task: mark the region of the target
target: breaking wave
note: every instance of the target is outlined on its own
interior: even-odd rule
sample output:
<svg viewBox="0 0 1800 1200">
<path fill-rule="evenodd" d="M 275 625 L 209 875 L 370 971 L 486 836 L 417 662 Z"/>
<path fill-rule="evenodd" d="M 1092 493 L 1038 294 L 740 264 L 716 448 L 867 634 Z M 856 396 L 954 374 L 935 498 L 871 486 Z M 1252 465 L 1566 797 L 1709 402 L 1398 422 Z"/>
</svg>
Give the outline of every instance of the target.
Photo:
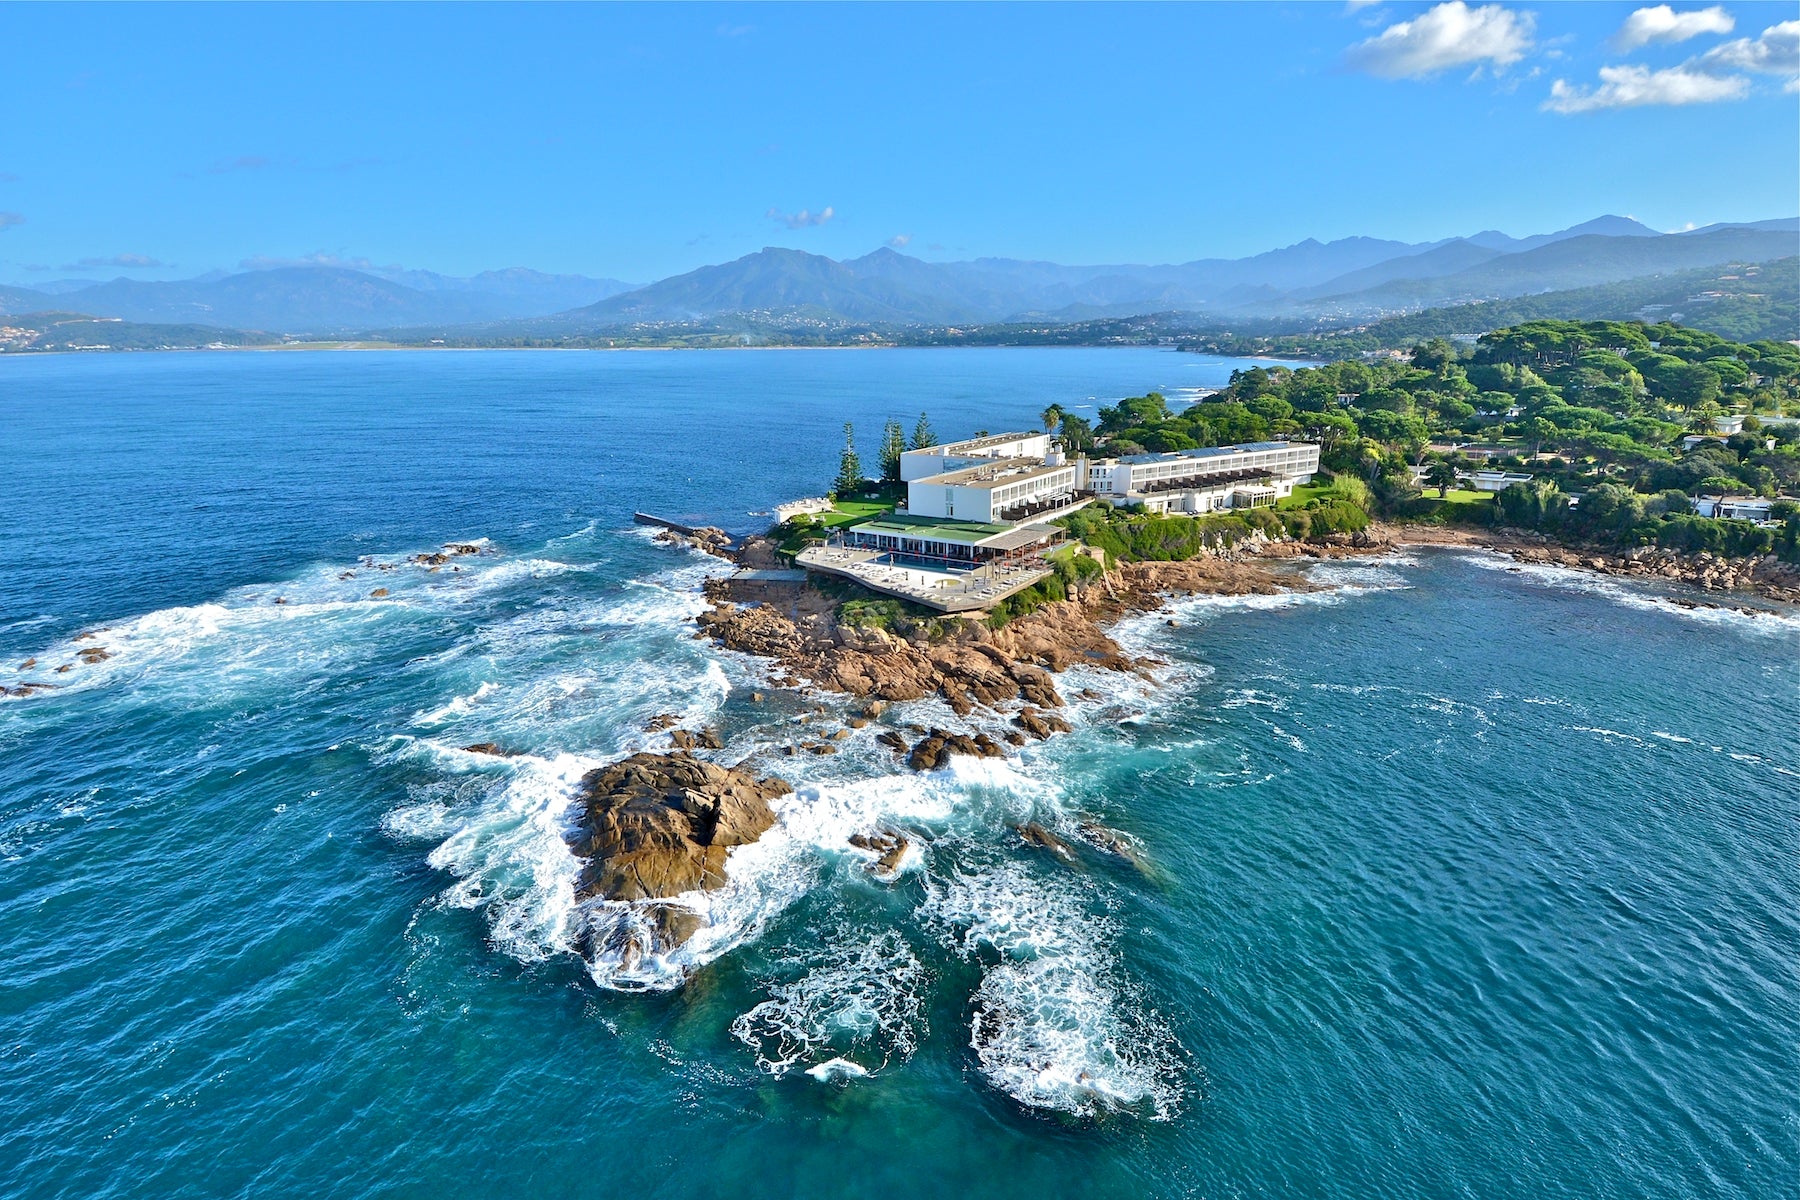
<svg viewBox="0 0 1800 1200">
<path fill-rule="evenodd" d="M 991 962 L 974 997 L 970 1044 L 984 1079 L 1026 1107 L 1088 1117 L 1116 1111 L 1137 1112 L 1163 1121 L 1174 1117 L 1180 1102 L 1180 1075 L 1172 1035 L 1149 1013 L 1122 974 L 1110 948 L 1119 934 L 1110 920 L 1090 914 L 1077 885 L 1065 877 L 1050 887 L 1015 862 L 935 880 L 921 914 L 939 930 L 947 948 L 968 959 Z"/>
</svg>

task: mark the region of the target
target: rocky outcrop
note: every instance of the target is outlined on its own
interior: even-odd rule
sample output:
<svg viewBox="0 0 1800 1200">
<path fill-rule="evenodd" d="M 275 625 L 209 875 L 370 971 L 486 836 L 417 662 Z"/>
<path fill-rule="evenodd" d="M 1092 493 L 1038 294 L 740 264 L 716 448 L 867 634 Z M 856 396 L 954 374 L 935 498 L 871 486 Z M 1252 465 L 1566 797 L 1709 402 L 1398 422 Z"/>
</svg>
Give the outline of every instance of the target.
<svg viewBox="0 0 1800 1200">
<path fill-rule="evenodd" d="M 482 545 L 474 543 L 448 543 L 439 551 L 410 556 L 407 561 L 412 564 L 430 567 L 438 567 L 457 557 L 482 554 L 485 550 Z"/>
<path fill-rule="evenodd" d="M 867 865 L 869 872 L 884 880 L 893 880 L 910 846 L 910 841 L 904 834 L 894 830 L 884 829 L 871 834 L 852 834 L 848 840 L 850 844 L 875 856 Z"/>
<path fill-rule="evenodd" d="M 1726 558 L 1704 553 L 1689 555 L 1652 547 L 1636 548 L 1619 555 L 1546 544 L 1508 547 L 1515 561 L 1595 571 L 1606 574 L 1670 580 L 1717 592 L 1743 592 L 1788 602 L 1800 602 L 1800 566 L 1783 562 L 1773 556 L 1746 558 Z"/>
<path fill-rule="evenodd" d="M 701 526 L 681 529 L 663 528 L 654 535 L 654 540 L 665 545 L 682 545 L 720 558 L 734 559 L 731 536 L 722 529 L 711 526 Z"/>
<path fill-rule="evenodd" d="M 1129 671 L 1144 665 L 1129 657 L 1107 636 L 1085 606 L 1070 600 L 1051 604 L 996 631 L 977 620 L 947 621 L 948 636 L 900 635 L 878 627 L 862 627 L 837 622 L 831 605 L 799 585 L 790 585 L 785 606 L 766 585 L 755 590 L 756 602 L 741 602 L 747 590 L 721 579 L 707 587 L 715 605 L 699 619 L 702 631 L 729 648 L 779 661 L 787 670 L 823 688 L 870 699 L 859 719 L 871 720 L 885 703 L 941 696 L 958 715 L 1020 702 L 1036 709 L 1054 709 L 1064 704 L 1052 674 L 1077 664 Z"/>
<path fill-rule="evenodd" d="M 911 748 L 907 764 L 916 771 L 930 771 L 944 766 L 952 756 L 961 755 L 976 757 L 1005 757 L 1005 748 L 984 733 L 966 734 L 933 728 Z"/>
<path fill-rule="evenodd" d="M 778 778 L 758 778 L 742 770 L 709 763 L 680 750 L 669 754 L 640 753 L 589 773 L 582 782 L 570 833 L 571 850 L 586 863 L 577 884 L 577 898 L 648 902 L 724 885 L 726 853 L 733 846 L 752 843 L 775 822 L 769 802 L 792 789 Z"/>
<path fill-rule="evenodd" d="M 1031 736 L 1040 740 L 1047 739 L 1054 733 L 1066 733 L 1071 731 L 1072 727 L 1066 720 L 1054 714 L 1044 712 L 1034 707 L 1027 706 L 1013 717 L 1013 723 Z"/>
</svg>

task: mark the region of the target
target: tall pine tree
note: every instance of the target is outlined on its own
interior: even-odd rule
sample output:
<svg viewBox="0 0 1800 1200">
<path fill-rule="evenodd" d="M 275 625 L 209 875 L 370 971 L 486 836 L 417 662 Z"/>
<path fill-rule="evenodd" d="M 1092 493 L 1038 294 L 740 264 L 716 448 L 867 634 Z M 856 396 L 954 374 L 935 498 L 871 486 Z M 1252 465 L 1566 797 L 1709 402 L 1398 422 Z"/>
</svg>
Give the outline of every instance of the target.
<svg viewBox="0 0 1800 1200">
<path fill-rule="evenodd" d="M 926 414 L 922 411 L 914 429 L 910 446 L 911 449 L 923 449 L 938 445 L 938 440 L 928 421 Z"/>
<path fill-rule="evenodd" d="M 907 448 L 904 434 L 901 424 L 896 420 L 890 419 L 885 423 L 880 451 L 880 463 L 883 480 L 896 483 L 901 477 L 901 455 Z"/>
<path fill-rule="evenodd" d="M 858 453 L 855 446 L 853 426 L 849 421 L 844 424 L 845 444 L 840 461 L 840 467 L 834 487 L 835 492 L 841 496 L 852 495 L 860 491 L 863 485 L 863 473 Z"/>
</svg>

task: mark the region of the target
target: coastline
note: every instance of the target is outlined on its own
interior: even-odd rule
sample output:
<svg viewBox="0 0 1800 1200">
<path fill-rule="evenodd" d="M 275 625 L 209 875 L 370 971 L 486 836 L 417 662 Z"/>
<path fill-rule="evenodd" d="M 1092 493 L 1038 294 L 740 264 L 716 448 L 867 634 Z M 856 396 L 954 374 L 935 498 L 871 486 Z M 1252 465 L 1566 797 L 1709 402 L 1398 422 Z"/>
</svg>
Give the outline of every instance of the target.
<svg viewBox="0 0 1800 1200">
<path fill-rule="evenodd" d="M 1091 581 L 1071 586 L 1069 599 L 1049 603 L 996 629 L 972 618 L 902 618 L 892 624 L 845 618 L 843 602 L 807 581 L 772 580 L 762 573 L 780 564 L 768 539 L 751 537 L 734 550 L 723 545 L 718 531 L 701 530 L 699 538 L 663 533 L 658 540 L 685 545 L 736 563 L 738 572 L 706 583 L 708 609 L 696 618 L 697 636 L 776 664 L 775 685 L 814 693 L 824 691 L 882 704 L 939 696 L 959 718 L 983 709 L 1038 739 L 1059 731 L 1039 718 L 1064 704 L 1054 680 L 1074 664 L 1149 676 L 1159 661 L 1131 657 L 1110 634 L 1122 619 L 1162 611 L 1172 599 L 1195 596 L 1271 595 L 1312 590 L 1295 567 L 1306 562 L 1386 554 L 1412 547 L 1473 549 L 1503 555 L 1518 563 L 1690 586 L 1719 598 L 1673 600 L 1686 608 L 1724 608 L 1760 616 L 1766 609 L 1730 603 L 1733 595 L 1781 604 L 1800 604 L 1800 567 L 1770 559 L 1732 560 L 1644 548 L 1623 554 L 1562 546 L 1543 537 L 1506 530 L 1377 523 L 1361 534 L 1318 542 L 1273 540 L 1257 535 L 1234 546 L 1183 560 L 1116 563 Z M 1011 745 L 1024 745 L 1024 735 L 1009 733 Z M 921 735 L 942 735 L 942 730 L 912 730 Z"/>
</svg>

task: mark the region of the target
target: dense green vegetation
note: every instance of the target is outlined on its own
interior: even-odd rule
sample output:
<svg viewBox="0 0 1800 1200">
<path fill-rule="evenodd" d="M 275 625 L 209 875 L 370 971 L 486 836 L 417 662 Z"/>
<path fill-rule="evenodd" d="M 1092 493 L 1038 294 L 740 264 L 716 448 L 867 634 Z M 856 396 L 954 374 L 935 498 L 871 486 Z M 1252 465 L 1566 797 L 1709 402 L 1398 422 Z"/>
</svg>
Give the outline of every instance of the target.
<svg viewBox="0 0 1800 1200">
<path fill-rule="evenodd" d="M 1743 343 L 1667 323 L 1534 321 L 1484 334 L 1472 348 L 1433 338 L 1400 355 L 1308 367 L 1260 367 L 1234 373 L 1229 386 L 1205 401 L 1174 413 L 1159 394 L 1130 398 L 1101 410 L 1093 433 L 1102 454 L 1165 451 L 1282 437 L 1316 440 L 1337 488 L 1360 484 L 1366 497 L 1318 495 L 1271 513 L 1244 513 L 1198 521 L 1125 514 L 1078 515 L 1077 534 L 1119 558 L 1180 558 L 1236 531 L 1232 522 L 1283 522 L 1292 537 L 1344 531 L 1343 508 L 1404 519 L 1496 522 L 1537 529 L 1576 541 L 1617 546 L 1652 545 L 1727 553 L 1793 553 L 1798 531 L 1792 505 L 1776 507 L 1782 530 L 1694 516 L 1693 497 L 1726 494 L 1771 497 L 1800 493 L 1800 428 L 1775 423 L 1764 429 L 1758 416 L 1800 415 L 1800 348 L 1778 340 Z M 1489 467 L 1533 474 L 1533 484 L 1501 494 L 1498 504 L 1464 494 L 1448 499 L 1456 474 Z M 1719 417 L 1743 415 L 1744 431 L 1682 446 L 1690 433 L 1712 435 Z M 1415 467 L 1444 499 L 1423 494 Z M 1295 533 L 1301 513 L 1309 531 Z"/>
</svg>

